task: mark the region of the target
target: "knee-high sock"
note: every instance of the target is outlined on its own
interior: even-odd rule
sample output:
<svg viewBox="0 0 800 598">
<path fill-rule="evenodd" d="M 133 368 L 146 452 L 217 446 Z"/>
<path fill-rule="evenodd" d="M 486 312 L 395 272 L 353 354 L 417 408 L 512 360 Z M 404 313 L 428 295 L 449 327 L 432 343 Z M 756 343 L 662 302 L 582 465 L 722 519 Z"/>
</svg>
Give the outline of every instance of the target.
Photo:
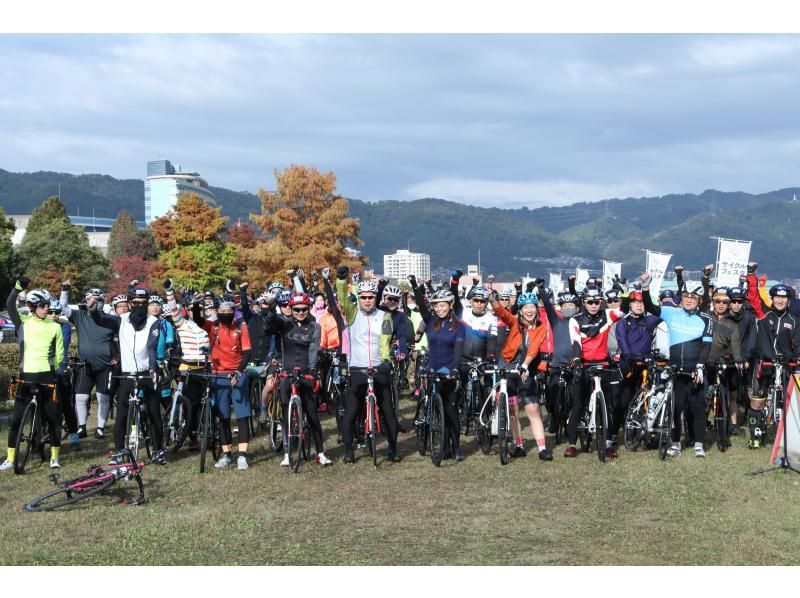
<svg viewBox="0 0 800 598">
<path fill-rule="evenodd" d="M 100 428 L 104 427 L 110 411 L 110 395 L 98 392 L 96 394 L 99 406 L 97 417 L 97 427 Z"/>
<path fill-rule="evenodd" d="M 78 424 L 85 427 L 87 423 L 88 411 L 88 405 L 90 396 L 87 394 L 76 394 L 76 409 L 78 420 Z"/>
</svg>

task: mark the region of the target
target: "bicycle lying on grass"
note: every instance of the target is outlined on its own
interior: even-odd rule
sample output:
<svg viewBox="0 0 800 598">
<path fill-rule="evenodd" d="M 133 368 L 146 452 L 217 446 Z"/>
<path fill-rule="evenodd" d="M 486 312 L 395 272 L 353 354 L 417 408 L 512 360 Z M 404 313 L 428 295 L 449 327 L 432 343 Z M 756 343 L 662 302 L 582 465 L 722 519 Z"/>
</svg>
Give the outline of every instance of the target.
<svg viewBox="0 0 800 598">
<path fill-rule="evenodd" d="M 134 505 L 142 504 L 146 501 L 141 477 L 141 473 L 146 463 L 141 461 L 136 462 L 131 451 L 126 448 L 111 456 L 122 461 L 118 465 L 90 465 L 85 474 L 69 481 L 59 483 L 59 473 L 52 474 L 48 477 L 57 487 L 25 504 L 25 509 L 30 512 L 48 511 L 74 504 L 91 496 L 106 492 L 119 480 L 136 480 L 139 490 L 139 496 L 133 501 L 125 501 L 125 504 Z"/>
</svg>

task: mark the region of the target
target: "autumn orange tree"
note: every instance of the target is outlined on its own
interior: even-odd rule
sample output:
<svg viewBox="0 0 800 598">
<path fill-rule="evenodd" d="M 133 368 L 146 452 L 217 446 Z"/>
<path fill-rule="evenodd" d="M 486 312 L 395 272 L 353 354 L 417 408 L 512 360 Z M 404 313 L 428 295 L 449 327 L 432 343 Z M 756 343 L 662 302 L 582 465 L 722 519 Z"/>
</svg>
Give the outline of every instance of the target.
<svg viewBox="0 0 800 598">
<path fill-rule="evenodd" d="M 353 268 L 363 266 L 363 258 L 353 257 L 345 251 L 346 247 L 363 244 L 358 236 L 360 224 L 358 219 L 349 216 L 349 204 L 347 199 L 335 193 L 336 177 L 332 172 L 320 173 L 316 168 L 293 165 L 282 171 L 275 170 L 276 192 L 259 191 L 261 215 L 250 215 L 250 219 L 260 228 L 265 238 L 252 247 L 240 250 L 249 265 L 246 273 L 250 280 L 283 280 L 286 270 L 299 266 L 307 272 L 344 263 Z"/>
<path fill-rule="evenodd" d="M 236 252 L 233 246 L 224 242 L 223 235 L 228 218 L 221 216 L 221 208 L 214 208 L 205 200 L 194 194 L 183 194 L 178 196 L 176 205 L 167 214 L 151 223 L 151 227 L 159 252 L 158 260 L 152 271 L 154 277 L 171 277 L 175 284 L 194 289 L 219 289 L 223 287 L 226 279 L 235 275 L 234 260 Z"/>
</svg>

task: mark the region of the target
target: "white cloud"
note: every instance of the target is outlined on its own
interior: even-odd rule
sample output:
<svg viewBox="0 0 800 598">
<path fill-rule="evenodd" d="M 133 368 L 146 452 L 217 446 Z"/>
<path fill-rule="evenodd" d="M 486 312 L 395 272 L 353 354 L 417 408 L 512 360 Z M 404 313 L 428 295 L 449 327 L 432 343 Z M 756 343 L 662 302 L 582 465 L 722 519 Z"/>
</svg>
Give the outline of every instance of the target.
<svg viewBox="0 0 800 598">
<path fill-rule="evenodd" d="M 412 185 L 406 192 L 409 199 L 432 197 L 475 205 L 497 207 L 506 207 L 510 205 L 526 205 L 531 208 L 545 206 L 566 205 L 577 202 L 587 202 L 618 197 L 636 197 L 652 195 L 656 192 L 651 185 L 643 181 L 624 181 L 617 183 L 589 183 L 577 181 L 563 180 L 504 181 L 490 180 L 454 178 L 438 178 Z"/>
<path fill-rule="evenodd" d="M 751 37 L 735 36 L 733 37 L 716 37 L 696 41 L 688 47 L 689 54 L 693 61 L 702 67 L 713 69 L 726 69 L 749 68 L 791 57 L 794 63 L 791 68 L 796 69 L 797 61 L 797 55 L 800 51 L 800 41 L 799 37 L 765 36 Z"/>
</svg>

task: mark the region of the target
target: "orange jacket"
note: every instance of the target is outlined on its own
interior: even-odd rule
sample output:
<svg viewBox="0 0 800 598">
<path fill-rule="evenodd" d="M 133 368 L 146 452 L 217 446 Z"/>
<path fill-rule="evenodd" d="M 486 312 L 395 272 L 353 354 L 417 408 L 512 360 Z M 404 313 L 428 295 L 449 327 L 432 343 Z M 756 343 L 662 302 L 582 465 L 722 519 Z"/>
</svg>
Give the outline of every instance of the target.
<svg viewBox="0 0 800 598">
<path fill-rule="evenodd" d="M 320 348 L 323 349 L 337 349 L 340 345 L 338 330 L 335 318 L 331 313 L 326 311 L 319 320 L 319 324 L 321 329 Z"/>
<path fill-rule="evenodd" d="M 501 351 L 501 354 L 504 360 L 509 363 L 513 360 L 517 353 L 522 339 L 522 335 L 519 328 L 517 317 L 502 305 L 498 305 L 494 310 L 495 315 L 501 319 L 509 328 L 508 335 Z M 547 333 L 547 328 L 538 319 L 536 325 L 527 329 L 528 339 L 528 349 L 525 357 L 534 360 L 539 353 L 542 342 Z"/>
</svg>

